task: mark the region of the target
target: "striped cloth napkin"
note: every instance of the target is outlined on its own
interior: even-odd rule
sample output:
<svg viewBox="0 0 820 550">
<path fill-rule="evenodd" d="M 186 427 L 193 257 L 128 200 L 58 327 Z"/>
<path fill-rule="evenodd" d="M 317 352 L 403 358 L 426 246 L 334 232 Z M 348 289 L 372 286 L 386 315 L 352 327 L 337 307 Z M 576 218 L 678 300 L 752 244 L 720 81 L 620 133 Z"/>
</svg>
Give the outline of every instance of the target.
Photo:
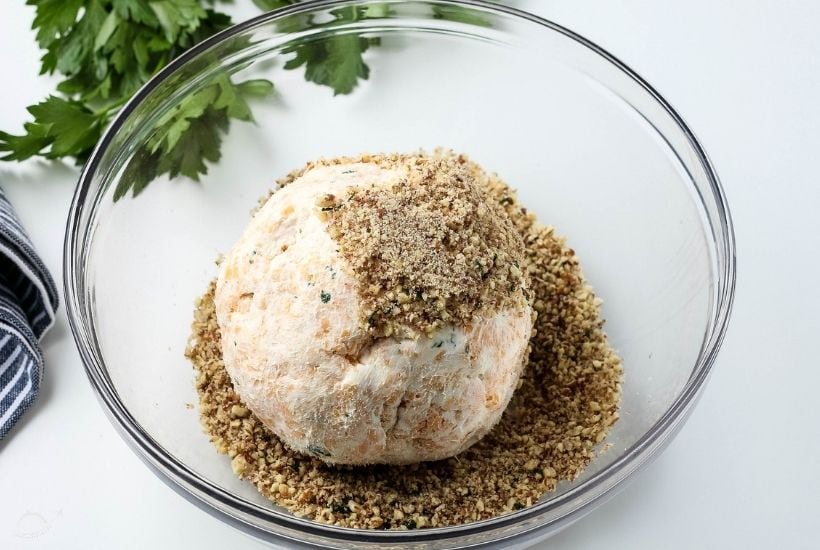
<svg viewBox="0 0 820 550">
<path fill-rule="evenodd" d="M 0 190 L 0 441 L 4 438 L 36 398 L 42 377 L 43 361 L 39 340 L 54 321 L 58 300 L 57 289 L 48 271 L 34 250 L 31 242 L 1 188 Z"/>
</svg>

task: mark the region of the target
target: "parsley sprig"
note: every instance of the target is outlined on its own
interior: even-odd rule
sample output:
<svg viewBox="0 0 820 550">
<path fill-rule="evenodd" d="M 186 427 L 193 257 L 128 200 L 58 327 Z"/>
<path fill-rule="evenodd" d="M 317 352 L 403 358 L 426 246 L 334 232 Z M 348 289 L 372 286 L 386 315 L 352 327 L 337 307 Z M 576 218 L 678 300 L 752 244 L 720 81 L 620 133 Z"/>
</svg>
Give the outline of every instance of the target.
<svg viewBox="0 0 820 550">
<path fill-rule="evenodd" d="M 205 0 L 26 0 L 37 10 L 33 24 L 38 44 L 44 51 L 41 61 L 41 73 L 62 75 L 55 94 L 28 108 L 33 119 L 25 123 L 21 135 L 0 131 L 0 160 L 20 161 L 33 157 L 52 159 L 74 158 L 79 165 L 86 160 L 104 130 L 119 110 L 147 80 L 185 50 L 232 24 L 230 17 L 207 6 Z M 183 175 L 196 180 L 208 171 L 208 163 L 219 160 L 222 137 L 232 120 L 253 121 L 247 98 L 269 95 L 274 85 L 268 80 L 235 81 L 227 73 L 183 100 L 159 120 L 150 140 L 136 152 L 115 192 L 116 199 L 131 191 L 136 195 L 159 175 Z M 307 80 L 331 87 L 336 95 L 350 93 L 360 79 L 368 78 L 369 70 L 361 54 L 377 41 L 352 35 L 301 44 L 290 50 L 294 55 L 284 68 L 294 69 L 304 66 Z M 268 10 L 294 4 L 296 0 L 253 0 L 260 8 Z M 362 14 L 335 11 L 336 23 Z"/>
<path fill-rule="evenodd" d="M 212 8 L 213 0 L 26 0 L 37 12 L 32 26 L 42 51 L 41 74 L 61 74 L 56 93 L 27 108 L 33 119 L 25 123 L 21 135 L 0 131 L 0 160 L 20 161 L 34 157 L 53 159 L 73 158 L 79 165 L 86 160 L 113 117 L 145 82 L 185 50 L 232 24 L 230 17 Z M 159 175 L 184 176 L 196 180 L 208 171 L 208 164 L 219 160 L 222 139 L 232 120 L 250 122 L 254 120 L 247 99 L 271 94 L 274 83 L 261 79 L 238 82 L 225 72 L 185 98 L 158 120 L 150 138 L 136 150 L 114 193 L 115 201 L 130 192 L 136 196 Z M 289 70 L 304 68 L 305 80 L 331 88 L 335 94 L 350 94 L 361 80 L 368 79 L 370 71 L 362 54 L 380 43 L 380 38 L 353 33 L 332 33 L 298 42 L 284 52 L 293 56 L 283 66 Z M 353 21 L 389 17 L 389 5 L 379 3 L 331 10 L 332 20 L 320 22 L 310 21 L 315 27 L 328 28 Z M 437 8 L 434 17 L 478 24 L 483 21 L 470 20 L 462 8 Z M 272 10 L 295 4 L 300 0 L 252 0 L 262 10 Z"/>
<path fill-rule="evenodd" d="M 53 159 L 72 157 L 81 162 L 87 158 L 111 118 L 148 79 L 171 60 L 196 43 L 231 24 L 229 16 L 205 8 L 196 0 L 27 0 L 37 9 L 33 25 L 38 43 L 44 51 L 41 61 L 41 74 L 60 74 L 63 78 L 57 86 L 58 95 L 51 95 L 41 102 L 28 108 L 34 120 L 24 125 L 25 133 L 19 136 L 0 131 L 0 151 L 4 152 L 3 160 L 22 160 L 35 156 Z"/>
</svg>

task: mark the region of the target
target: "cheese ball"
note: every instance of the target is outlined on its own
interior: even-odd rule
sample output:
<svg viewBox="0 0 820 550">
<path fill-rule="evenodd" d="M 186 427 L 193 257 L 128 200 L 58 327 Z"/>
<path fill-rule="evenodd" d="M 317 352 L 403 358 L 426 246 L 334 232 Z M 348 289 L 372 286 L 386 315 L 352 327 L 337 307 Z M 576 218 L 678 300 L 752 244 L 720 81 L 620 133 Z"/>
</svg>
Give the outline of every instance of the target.
<svg viewBox="0 0 820 550">
<path fill-rule="evenodd" d="M 480 310 L 468 322 L 442 321 L 429 330 L 375 336 L 366 324 L 361 280 L 330 233 L 323 203 L 324 197 L 343 197 L 356 187 L 387 189 L 407 179 L 407 170 L 363 162 L 349 162 L 315 166 L 274 194 L 260 207 L 221 265 L 215 293 L 216 315 L 221 332 L 224 364 L 238 394 L 249 409 L 289 447 L 334 464 L 402 464 L 442 459 L 462 452 L 486 434 L 500 418 L 515 389 L 524 364 L 533 322 L 533 311 L 524 299 L 492 310 Z"/>
</svg>

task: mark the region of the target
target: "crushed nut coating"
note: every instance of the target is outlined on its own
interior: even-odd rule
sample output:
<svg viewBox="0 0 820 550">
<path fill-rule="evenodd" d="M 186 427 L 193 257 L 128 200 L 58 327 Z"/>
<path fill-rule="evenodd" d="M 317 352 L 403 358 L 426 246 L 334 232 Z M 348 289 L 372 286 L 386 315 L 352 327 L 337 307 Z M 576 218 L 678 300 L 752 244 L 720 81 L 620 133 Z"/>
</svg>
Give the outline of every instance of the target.
<svg viewBox="0 0 820 550">
<path fill-rule="evenodd" d="M 456 525 L 496 516 L 529 506 L 554 489 L 558 481 L 575 479 L 587 466 L 618 417 L 622 374 L 621 361 L 608 343 L 599 309 L 601 302 L 586 283 L 576 255 L 550 227 L 542 226 L 519 202 L 514 192 L 496 176 L 488 175 L 464 156 L 438 152 L 436 158 L 459 165 L 458 171 L 473 180 L 509 219 L 524 247 L 518 256 L 520 274 L 512 274 L 507 263 L 507 276 L 527 278 L 531 304 L 537 313 L 528 362 L 517 390 L 501 420 L 490 433 L 466 451 L 451 459 L 401 466 L 338 467 L 287 449 L 241 402 L 222 363 L 219 331 L 213 304 L 214 283 L 197 302 L 191 338 L 186 354 L 194 364 L 202 425 L 219 452 L 229 455 L 234 473 L 252 483 L 266 497 L 301 517 L 339 526 L 372 529 L 410 529 Z M 419 316 L 399 318 L 401 325 L 419 327 L 415 320 L 435 321 L 436 312 L 416 310 Z M 367 156 L 322 162 L 383 162 L 384 156 Z M 395 279 L 400 286 L 406 273 L 398 268 Z M 286 184 L 315 163 L 279 182 Z M 477 254 L 498 245 L 479 246 Z M 379 321 L 379 327 L 389 327 L 386 318 Z"/>
</svg>

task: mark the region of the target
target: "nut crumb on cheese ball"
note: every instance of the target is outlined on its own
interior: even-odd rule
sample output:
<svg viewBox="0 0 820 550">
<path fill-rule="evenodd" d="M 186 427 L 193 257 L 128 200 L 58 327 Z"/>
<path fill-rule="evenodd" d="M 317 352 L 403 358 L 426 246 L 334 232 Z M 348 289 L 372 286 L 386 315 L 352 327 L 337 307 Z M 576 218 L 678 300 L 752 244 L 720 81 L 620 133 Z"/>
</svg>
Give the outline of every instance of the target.
<svg viewBox="0 0 820 550">
<path fill-rule="evenodd" d="M 214 298 L 225 367 L 245 405 L 291 448 L 339 464 L 408 463 L 441 459 L 460 453 L 480 439 L 499 420 L 516 387 L 527 354 L 534 316 L 521 263 L 525 245 L 506 213 L 476 182 L 480 170 L 461 156 L 417 154 L 334 159 L 312 163 L 285 179 L 286 184 L 263 203 L 221 265 Z"/>
</svg>

